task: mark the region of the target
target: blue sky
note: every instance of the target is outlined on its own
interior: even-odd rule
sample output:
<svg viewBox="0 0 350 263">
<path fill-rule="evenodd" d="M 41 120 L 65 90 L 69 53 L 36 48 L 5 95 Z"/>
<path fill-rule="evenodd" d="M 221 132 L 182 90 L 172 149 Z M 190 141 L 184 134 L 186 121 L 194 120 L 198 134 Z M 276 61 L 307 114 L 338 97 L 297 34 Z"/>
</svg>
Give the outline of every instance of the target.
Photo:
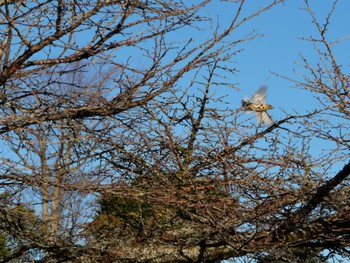
<svg viewBox="0 0 350 263">
<path fill-rule="evenodd" d="M 278 108 L 283 106 L 288 111 L 293 109 L 303 112 L 306 105 L 309 110 L 309 105 L 314 103 L 313 95 L 298 88 L 293 88 L 294 84 L 291 82 L 278 77 L 271 73 L 272 72 L 295 79 L 300 79 L 299 75 L 293 72 L 293 70 L 301 71 L 305 70 L 294 62 L 301 62 L 300 53 L 312 61 L 317 58 L 311 42 L 298 39 L 301 37 L 308 37 L 313 36 L 318 37 L 316 29 L 309 14 L 304 10 L 301 9 L 305 7 L 304 1 L 300 0 L 293 0 L 277 6 L 252 20 L 245 25 L 241 30 L 247 32 L 252 29 L 256 29 L 260 33 L 265 35 L 243 45 L 245 49 L 236 59 L 239 72 L 234 82 L 242 91 L 248 95 L 252 94 L 258 87 L 262 83 L 267 80 L 267 84 L 269 87 L 268 102 L 274 104 L 275 108 L 272 113 L 275 117 L 282 117 L 278 112 Z M 350 16 L 348 15 L 350 11 L 350 1 L 346 0 L 339 0 L 335 11 L 332 18 L 328 33 L 329 40 L 333 41 L 344 36 L 350 35 Z M 349 64 L 350 50 L 350 38 L 342 42 L 335 47 L 337 58 L 345 66 Z M 332 1 L 310 1 L 316 15 L 323 23 L 331 7 Z M 215 5 L 217 9 L 215 11 L 222 15 L 221 20 L 225 20 L 231 14 L 222 10 L 219 5 Z M 266 1 L 250 1 L 250 3 L 262 3 Z M 250 10 L 258 7 L 251 4 Z M 232 102 L 238 104 L 239 100 Z"/>
<path fill-rule="evenodd" d="M 292 114 L 298 113 L 303 114 L 319 108 L 319 103 L 315 98 L 315 94 L 296 86 L 292 81 L 276 76 L 271 72 L 296 80 L 303 80 L 300 74 L 295 72 L 306 72 L 302 64 L 301 54 L 314 64 L 318 63 L 318 56 L 311 42 L 300 39 L 302 38 L 319 37 L 316 26 L 312 22 L 312 18 L 308 12 L 304 10 L 306 6 L 304 0 L 287 0 L 284 4 L 280 4 L 254 18 L 243 25 L 225 40 L 230 41 L 236 41 L 253 30 L 257 31 L 262 36 L 241 45 L 244 50 L 231 59 L 236 63 L 230 66 L 235 67 L 238 71 L 234 76 L 230 76 L 229 82 L 236 85 L 241 91 L 228 90 L 223 86 L 221 95 L 228 95 L 228 100 L 232 109 L 239 109 L 242 97 L 251 96 L 265 80 L 268 87 L 269 87 L 267 101 L 275 107 L 269 112 L 275 121 L 286 117 L 285 112 Z M 350 0 L 339 0 L 330 21 L 326 36 L 330 42 L 350 35 Z M 211 2 L 202 13 L 209 15 L 214 19 L 218 19 L 222 32 L 232 20 L 236 12 L 232 8 L 233 4 L 220 0 Z M 343 70 L 349 73 L 350 47 L 350 39 L 346 39 L 333 47 L 338 63 L 344 65 Z M 328 14 L 332 7 L 333 1 L 324 1 L 310 0 L 310 5 L 321 25 L 323 25 Z M 333 143 L 323 141 L 313 138 L 309 152 L 316 158 L 326 150 L 336 147 Z M 246 1 L 245 13 L 250 14 L 273 1 Z M 196 39 L 208 36 L 211 32 L 198 32 L 194 30 L 191 36 Z M 332 173 L 338 172 L 344 164 L 341 160 L 340 162 L 332 164 Z M 251 114 L 243 118 L 252 118 L 247 121 L 256 122 Z"/>
<path fill-rule="evenodd" d="M 246 96 L 251 96 L 264 81 L 269 86 L 267 101 L 275 107 L 269 112 L 275 121 L 286 117 L 284 111 L 290 114 L 303 114 L 318 108 L 318 101 L 314 98 L 315 94 L 295 86 L 293 82 L 277 76 L 273 73 L 297 80 L 302 80 L 300 75 L 294 72 L 305 72 L 305 68 L 301 66 L 301 54 L 313 63 L 317 63 L 318 56 L 313 47 L 313 43 L 300 39 L 312 37 L 319 38 L 316 27 L 312 22 L 312 18 L 309 13 L 303 10 L 306 6 L 303 0 L 286 0 L 284 4 L 280 4 L 261 14 L 244 24 L 224 40 L 230 42 L 237 41 L 255 29 L 262 36 L 239 46 L 245 50 L 231 58 L 236 63 L 228 65 L 238 70 L 234 76 L 230 75 L 227 82 L 235 84 L 241 91 L 230 90 L 224 87 L 218 87 L 216 95 L 226 95 L 232 109 L 240 109 L 241 99 Z M 350 35 L 350 15 L 350 0 L 339 0 L 328 28 L 327 37 L 331 41 Z M 205 7 L 199 14 L 212 17 L 214 26 L 218 23 L 221 32 L 230 24 L 236 12 L 237 4 L 227 1 L 214 0 Z M 191 38 L 195 39 L 190 49 L 212 36 L 210 31 L 211 23 L 207 22 L 202 22 L 198 26 L 204 30 L 196 30 L 196 28 L 186 28 L 177 32 L 171 32 L 166 37 L 166 42 L 175 42 L 175 46 L 182 47 Z M 142 69 L 152 62 L 152 57 L 146 58 L 143 53 L 145 49 L 139 50 L 135 48 L 126 47 L 124 52 L 119 52 L 115 58 L 118 62 L 130 59 L 131 63 Z M 324 1 L 310 0 L 310 5 L 322 25 L 332 7 L 333 1 Z M 350 39 L 347 39 L 335 46 L 335 53 L 339 63 L 348 66 L 350 52 Z M 247 0 L 243 10 L 242 18 L 258 10 L 273 1 L 253 0 Z M 188 73 L 178 83 L 179 88 L 186 87 L 194 71 Z M 321 151 L 320 141 L 312 142 L 312 154 L 317 157 Z M 154 43 L 152 39 L 141 43 L 143 48 L 152 50 Z M 173 49 L 168 52 L 165 61 L 174 59 L 174 55 L 180 49 Z M 131 33 L 136 34 L 145 28 L 131 28 Z M 337 172 L 344 163 L 340 163 L 341 166 L 332 165 Z M 188 1 L 188 5 L 201 2 L 197 1 Z M 251 122 L 256 123 L 250 114 Z M 323 142 L 322 147 L 327 147 Z"/>
</svg>

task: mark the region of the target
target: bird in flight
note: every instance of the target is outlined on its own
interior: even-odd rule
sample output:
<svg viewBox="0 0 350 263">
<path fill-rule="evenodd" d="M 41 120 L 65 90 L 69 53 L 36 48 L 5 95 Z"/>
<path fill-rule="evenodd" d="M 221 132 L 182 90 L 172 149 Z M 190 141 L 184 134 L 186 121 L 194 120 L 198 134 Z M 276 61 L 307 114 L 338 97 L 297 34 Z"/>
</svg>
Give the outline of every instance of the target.
<svg viewBox="0 0 350 263">
<path fill-rule="evenodd" d="M 272 123 L 273 121 L 272 119 L 267 112 L 267 110 L 272 109 L 272 105 L 268 104 L 265 103 L 266 94 L 267 88 L 266 86 L 261 86 L 253 95 L 251 100 L 248 98 L 244 98 L 242 101 L 242 108 L 248 113 L 249 113 L 254 110 L 255 117 L 259 125 L 268 125 Z"/>
</svg>

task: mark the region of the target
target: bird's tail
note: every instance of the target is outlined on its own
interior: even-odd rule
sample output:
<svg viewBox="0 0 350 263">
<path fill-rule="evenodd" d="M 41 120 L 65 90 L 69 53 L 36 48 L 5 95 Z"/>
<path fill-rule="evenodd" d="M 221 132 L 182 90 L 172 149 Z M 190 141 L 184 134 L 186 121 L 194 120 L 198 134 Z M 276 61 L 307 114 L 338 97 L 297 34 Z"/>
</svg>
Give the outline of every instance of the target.
<svg viewBox="0 0 350 263">
<path fill-rule="evenodd" d="M 245 111 L 245 112 L 249 114 L 251 111 L 250 106 L 252 103 L 249 98 L 244 98 L 241 102 L 242 107 Z"/>
</svg>

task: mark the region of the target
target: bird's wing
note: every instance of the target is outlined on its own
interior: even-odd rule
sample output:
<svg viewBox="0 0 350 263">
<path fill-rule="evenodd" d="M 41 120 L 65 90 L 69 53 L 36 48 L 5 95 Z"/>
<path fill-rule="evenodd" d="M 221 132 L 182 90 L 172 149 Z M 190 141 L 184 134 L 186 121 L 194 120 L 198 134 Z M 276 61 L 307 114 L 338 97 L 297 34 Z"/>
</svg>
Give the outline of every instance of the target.
<svg viewBox="0 0 350 263">
<path fill-rule="evenodd" d="M 265 86 L 261 86 L 255 93 L 252 98 L 253 103 L 257 103 L 261 104 L 265 103 L 266 94 L 267 90 L 267 87 Z"/>
<path fill-rule="evenodd" d="M 257 121 L 259 124 L 260 125 L 269 125 L 274 122 L 273 121 L 272 119 L 267 112 L 255 112 L 255 117 Z"/>
</svg>

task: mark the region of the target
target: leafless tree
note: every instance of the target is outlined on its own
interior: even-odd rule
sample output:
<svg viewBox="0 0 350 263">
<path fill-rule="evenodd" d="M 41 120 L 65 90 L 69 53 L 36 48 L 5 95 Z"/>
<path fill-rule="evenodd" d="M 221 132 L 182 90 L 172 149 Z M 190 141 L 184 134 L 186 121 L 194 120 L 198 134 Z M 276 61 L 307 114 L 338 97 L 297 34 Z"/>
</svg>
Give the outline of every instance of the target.
<svg viewBox="0 0 350 263">
<path fill-rule="evenodd" d="M 245 257 L 263 262 L 302 262 L 328 256 L 349 254 L 349 184 L 350 164 L 348 160 L 349 135 L 346 121 L 349 117 L 348 77 L 336 60 L 332 47 L 342 41 L 329 42 L 326 34 L 336 3 L 323 24 L 318 21 L 305 0 L 306 9 L 314 20 L 320 38 L 311 38 L 321 62 L 314 67 L 302 56 L 307 71 L 296 84 L 319 95 L 320 106 L 304 114 L 293 113 L 267 127 L 262 127 L 246 120 L 243 109 L 232 109 L 225 94 L 236 94 L 231 78 L 236 74 L 230 63 L 245 42 L 255 37 L 254 32 L 234 40 L 232 35 L 241 25 L 284 1 L 271 1 L 250 14 L 244 13 L 246 1 L 231 1 L 234 16 L 224 29 L 203 11 L 211 0 L 189 5 L 179 1 L 59 1 L 0 1 L 0 32 L 3 39 L 1 49 L 0 133 L 4 142 L 1 159 L 0 250 L 1 262 L 29 261 L 46 262 L 215 262 L 225 259 Z M 310 148 L 314 142 L 331 143 L 328 153 L 314 154 Z M 211 29 L 212 35 L 204 40 L 189 37 L 185 33 Z M 341 167 L 339 172 L 334 172 L 335 167 Z"/>
</svg>

